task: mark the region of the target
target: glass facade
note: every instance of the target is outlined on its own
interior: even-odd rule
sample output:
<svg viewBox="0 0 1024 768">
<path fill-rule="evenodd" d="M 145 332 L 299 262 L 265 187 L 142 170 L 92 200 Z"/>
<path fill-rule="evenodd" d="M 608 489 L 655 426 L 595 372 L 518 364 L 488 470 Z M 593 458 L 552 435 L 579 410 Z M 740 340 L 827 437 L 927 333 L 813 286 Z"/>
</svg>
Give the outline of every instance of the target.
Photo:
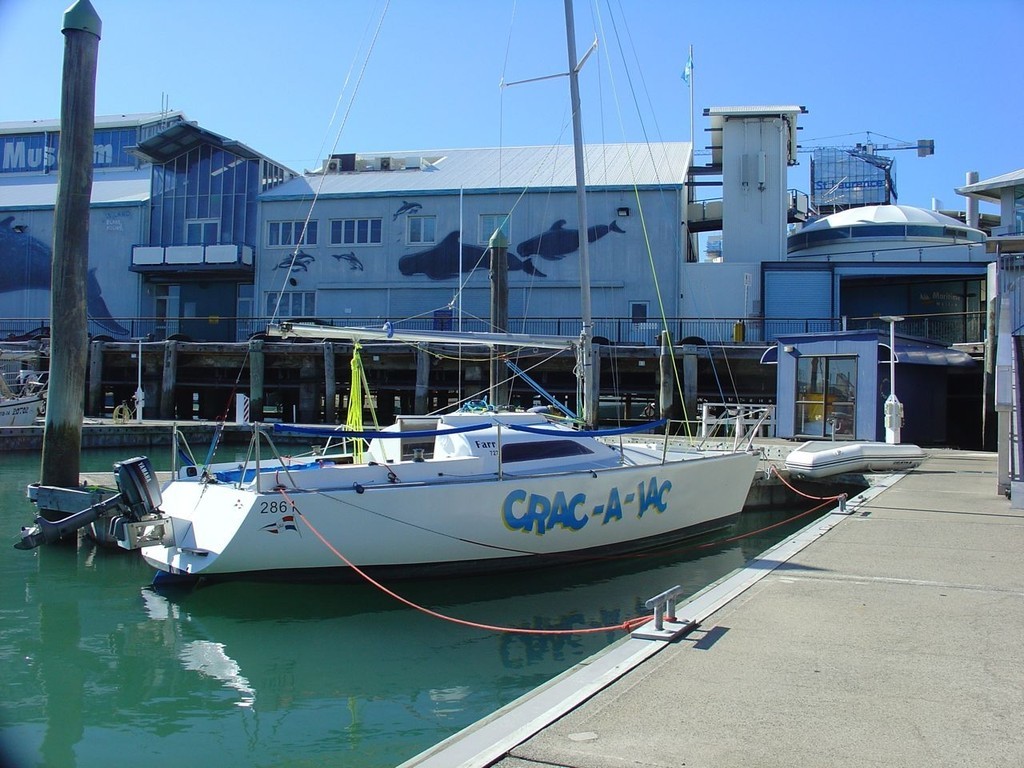
<svg viewBox="0 0 1024 768">
<path fill-rule="evenodd" d="M 195 227 L 197 222 L 203 222 L 202 238 L 216 237 L 216 242 L 203 244 L 243 244 L 253 246 L 257 239 L 257 197 L 261 189 L 262 175 L 260 166 L 266 163 L 257 159 L 246 159 L 220 148 L 205 144 L 196 147 L 167 162 L 153 165 L 152 210 L 149 245 L 164 246 L 184 245 L 196 238 Z M 207 226 L 215 222 L 217 227 Z"/>
<path fill-rule="evenodd" d="M 1013 205 L 1014 225 L 1014 230 L 1016 234 L 1024 234 L 1024 186 L 1019 186 L 1014 188 L 1014 201 Z"/>
<path fill-rule="evenodd" d="M 833 147 L 814 149 L 811 164 L 812 207 L 820 211 L 832 212 L 858 206 L 888 204 L 895 198 L 890 172 L 892 159 L 883 156 Z"/>
</svg>

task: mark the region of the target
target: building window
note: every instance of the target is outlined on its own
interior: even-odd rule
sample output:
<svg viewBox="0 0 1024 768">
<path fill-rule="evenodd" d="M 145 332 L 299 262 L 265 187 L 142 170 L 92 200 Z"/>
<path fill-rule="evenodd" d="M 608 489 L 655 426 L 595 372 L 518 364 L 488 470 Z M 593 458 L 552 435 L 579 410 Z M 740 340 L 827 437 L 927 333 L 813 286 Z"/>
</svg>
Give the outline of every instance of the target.
<svg viewBox="0 0 1024 768">
<path fill-rule="evenodd" d="M 407 242 L 410 244 L 431 244 L 436 242 L 436 216 L 410 216 L 408 219 Z"/>
<path fill-rule="evenodd" d="M 316 314 L 316 291 L 284 291 L 282 292 L 267 292 L 266 297 L 266 313 L 267 317 L 288 318 L 313 318 Z"/>
<path fill-rule="evenodd" d="M 213 245 L 219 243 L 219 221 L 215 219 L 186 220 L 186 245 Z"/>
<path fill-rule="evenodd" d="M 478 242 L 484 246 L 488 246 L 491 238 L 495 231 L 500 229 L 507 239 L 510 239 L 509 213 L 501 213 L 499 214 L 482 214 L 479 219 L 480 225 Z"/>
<path fill-rule="evenodd" d="M 378 245 L 382 243 L 382 218 L 360 218 L 358 219 L 347 219 L 331 220 L 330 225 L 330 245 Z"/>
<path fill-rule="evenodd" d="M 1018 186 L 1014 188 L 1014 220 L 1012 226 L 1015 228 L 1011 234 L 1024 234 L 1024 186 Z"/>
<path fill-rule="evenodd" d="M 796 435 L 810 437 L 830 437 L 851 439 L 855 436 L 857 360 L 856 356 L 801 356 L 797 363 L 797 382 L 795 407 Z"/>
<path fill-rule="evenodd" d="M 307 221 L 273 221 L 268 223 L 268 236 L 267 245 L 272 246 L 317 245 L 317 222 L 313 220 Z"/>
<path fill-rule="evenodd" d="M 648 302 L 630 302 L 630 315 L 632 323 L 644 323 L 648 321 Z"/>
</svg>

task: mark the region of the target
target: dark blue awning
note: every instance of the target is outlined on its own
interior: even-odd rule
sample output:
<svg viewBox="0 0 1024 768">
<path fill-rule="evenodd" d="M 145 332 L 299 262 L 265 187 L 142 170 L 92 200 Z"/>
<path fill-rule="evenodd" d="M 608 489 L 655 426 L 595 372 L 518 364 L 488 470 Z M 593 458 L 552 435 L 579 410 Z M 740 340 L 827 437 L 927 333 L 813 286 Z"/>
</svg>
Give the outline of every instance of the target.
<svg viewBox="0 0 1024 768">
<path fill-rule="evenodd" d="M 896 341 L 896 364 L 926 365 L 950 367 L 972 367 L 978 363 L 967 353 L 944 346 Z M 760 364 L 778 364 L 779 345 L 775 344 L 766 349 L 760 359 Z M 878 364 L 891 364 L 891 354 L 890 345 L 886 342 L 878 342 Z M 798 349 L 800 345 L 792 345 Z"/>
<path fill-rule="evenodd" d="M 936 346 L 907 343 L 896 341 L 896 364 L 908 364 L 953 367 L 970 367 L 976 365 L 976 361 L 968 354 L 951 348 Z M 889 343 L 879 343 L 879 363 L 889 364 L 891 360 L 891 351 Z"/>
</svg>

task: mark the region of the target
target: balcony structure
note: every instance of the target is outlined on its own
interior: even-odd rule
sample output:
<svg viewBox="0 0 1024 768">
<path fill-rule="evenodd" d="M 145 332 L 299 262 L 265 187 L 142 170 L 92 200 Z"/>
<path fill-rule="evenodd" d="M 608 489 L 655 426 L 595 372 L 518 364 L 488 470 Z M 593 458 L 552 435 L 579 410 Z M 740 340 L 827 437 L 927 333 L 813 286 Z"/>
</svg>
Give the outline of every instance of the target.
<svg viewBox="0 0 1024 768">
<path fill-rule="evenodd" d="M 233 278 L 250 277 L 254 274 L 254 250 L 252 246 L 236 244 L 218 244 L 214 245 L 185 245 L 165 246 L 133 245 L 130 270 L 156 280 L 172 278 L 176 281 L 207 280 L 213 277 Z"/>
</svg>

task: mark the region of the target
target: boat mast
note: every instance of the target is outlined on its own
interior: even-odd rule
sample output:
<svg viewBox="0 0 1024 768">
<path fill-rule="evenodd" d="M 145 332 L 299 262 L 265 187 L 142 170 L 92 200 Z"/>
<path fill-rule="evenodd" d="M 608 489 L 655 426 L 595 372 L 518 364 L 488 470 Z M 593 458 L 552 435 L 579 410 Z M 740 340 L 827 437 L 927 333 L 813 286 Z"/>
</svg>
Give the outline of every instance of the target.
<svg viewBox="0 0 1024 768">
<path fill-rule="evenodd" d="M 573 133 L 578 214 L 582 329 L 580 339 L 580 377 L 582 382 L 583 402 L 582 414 L 586 427 L 596 426 L 599 382 L 595 381 L 592 338 L 593 324 L 591 303 L 585 178 L 578 76 L 579 64 L 576 51 L 573 6 L 572 0 L 564 0 L 566 26 Z"/>
</svg>

